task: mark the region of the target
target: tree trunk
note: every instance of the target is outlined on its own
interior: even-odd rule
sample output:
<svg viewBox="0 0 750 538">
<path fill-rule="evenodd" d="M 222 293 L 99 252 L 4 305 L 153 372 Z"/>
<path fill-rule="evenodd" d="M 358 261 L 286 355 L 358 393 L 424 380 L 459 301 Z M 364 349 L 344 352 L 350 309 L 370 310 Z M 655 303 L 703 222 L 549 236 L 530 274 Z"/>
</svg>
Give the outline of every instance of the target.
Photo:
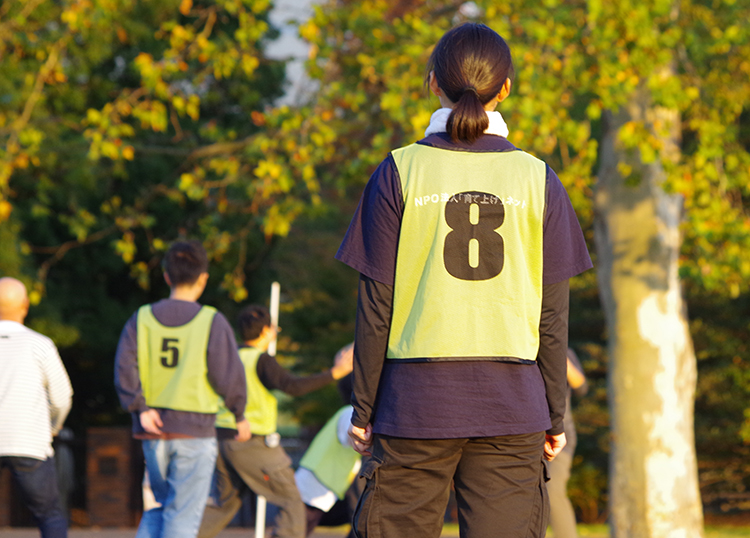
<svg viewBox="0 0 750 538">
<path fill-rule="evenodd" d="M 610 465 L 610 506 L 611 534 L 614 538 L 699 537 L 703 535 L 703 516 L 698 484 L 694 437 L 694 398 L 697 370 L 678 273 L 678 258 L 681 242 L 679 227 L 682 210 L 682 197 L 666 193 L 662 188 L 665 172 L 660 162 L 642 163 L 638 149 L 626 148 L 618 138 L 621 128 L 629 122 L 639 122 L 662 142 L 662 156 L 675 155 L 679 142 L 679 116 L 677 112 L 653 106 L 647 90 L 641 90 L 620 112 L 605 114 L 605 131 L 600 150 L 600 165 L 595 203 L 595 234 L 598 256 L 598 278 L 609 334 L 609 398 L 611 415 L 612 447 Z"/>
</svg>

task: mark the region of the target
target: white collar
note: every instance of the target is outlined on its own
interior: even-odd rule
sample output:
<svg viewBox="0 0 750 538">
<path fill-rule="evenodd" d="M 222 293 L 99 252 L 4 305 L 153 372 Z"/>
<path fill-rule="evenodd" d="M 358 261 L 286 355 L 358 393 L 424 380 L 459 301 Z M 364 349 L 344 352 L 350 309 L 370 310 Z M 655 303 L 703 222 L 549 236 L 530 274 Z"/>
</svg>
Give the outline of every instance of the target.
<svg viewBox="0 0 750 538">
<path fill-rule="evenodd" d="M 440 108 L 432 114 L 429 125 L 425 132 L 425 136 L 446 131 L 446 127 L 447 121 L 452 109 L 448 108 Z M 507 138 L 509 131 L 507 126 L 500 112 L 496 111 L 487 111 L 489 122 L 489 126 L 483 133 L 501 136 Z"/>
<path fill-rule="evenodd" d="M 20 323 L 14 321 L 8 320 L 0 320 L 0 329 L 6 332 L 17 332 L 27 330 L 26 326 Z"/>
</svg>

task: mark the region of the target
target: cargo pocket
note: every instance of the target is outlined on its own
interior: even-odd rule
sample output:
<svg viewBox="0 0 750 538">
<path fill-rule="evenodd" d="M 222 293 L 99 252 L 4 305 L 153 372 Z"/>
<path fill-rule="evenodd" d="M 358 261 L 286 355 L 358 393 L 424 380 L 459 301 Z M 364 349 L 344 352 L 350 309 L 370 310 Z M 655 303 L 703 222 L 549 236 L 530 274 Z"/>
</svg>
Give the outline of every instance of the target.
<svg viewBox="0 0 750 538">
<path fill-rule="evenodd" d="M 543 459 L 540 465 L 540 473 L 538 487 L 538 491 L 531 514 L 532 515 L 529 527 L 528 538 L 544 538 L 549 521 L 550 515 L 550 507 L 548 494 L 546 484 L 550 478 L 546 460 Z"/>
<path fill-rule="evenodd" d="M 378 470 L 382 465 L 384 461 L 374 456 L 364 459 L 362 467 L 359 474 L 360 478 L 364 478 L 366 482 L 364 489 L 358 500 L 356 507 L 352 516 L 352 529 L 356 538 L 379 538 L 381 534 L 378 515 L 379 508 L 378 503 L 379 490 L 378 485 Z"/>
</svg>

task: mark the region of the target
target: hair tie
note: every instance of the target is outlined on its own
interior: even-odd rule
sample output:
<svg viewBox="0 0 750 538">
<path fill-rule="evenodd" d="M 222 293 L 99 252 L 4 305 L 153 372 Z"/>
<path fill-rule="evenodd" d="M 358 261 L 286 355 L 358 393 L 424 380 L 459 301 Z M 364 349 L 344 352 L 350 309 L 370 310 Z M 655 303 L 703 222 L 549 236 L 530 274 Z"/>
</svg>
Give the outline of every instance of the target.
<svg viewBox="0 0 750 538">
<path fill-rule="evenodd" d="M 472 92 L 476 95 L 478 99 L 480 98 L 479 94 L 476 88 L 472 86 L 465 86 L 467 87 L 463 88 L 463 93 L 465 93 L 468 91 Z"/>
</svg>

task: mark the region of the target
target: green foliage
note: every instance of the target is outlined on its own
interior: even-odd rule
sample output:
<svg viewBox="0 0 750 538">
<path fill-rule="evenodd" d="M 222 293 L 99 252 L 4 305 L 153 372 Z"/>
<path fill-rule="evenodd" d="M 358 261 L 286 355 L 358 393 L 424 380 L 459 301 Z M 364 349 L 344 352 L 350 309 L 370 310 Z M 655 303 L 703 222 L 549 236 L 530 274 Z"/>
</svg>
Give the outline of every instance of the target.
<svg viewBox="0 0 750 538">
<path fill-rule="evenodd" d="M 748 507 L 747 495 L 749 469 L 746 461 L 750 454 L 747 413 L 747 402 L 750 390 L 750 351 L 748 344 L 750 329 L 746 316 L 750 298 L 746 293 L 735 299 L 719 299 L 700 290 L 691 290 L 692 304 L 691 331 L 694 336 L 699 375 L 696 402 L 696 441 L 699 457 L 699 470 L 704 502 L 711 511 L 719 514 L 746 511 Z"/>
<path fill-rule="evenodd" d="M 0 123 L 5 148 L 0 155 L 0 222 L 13 212 L 24 225 L 21 235 L 38 261 L 37 279 L 43 290 L 50 268 L 72 249 L 105 240 L 142 287 L 147 287 L 157 259 L 170 241 L 183 235 L 204 237 L 211 254 L 224 267 L 223 287 L 237 301 L 246 297 L 244 267 L 256 253 L 247 247 L 287 234 L 291 222 L 307 204 L 315 203 L 318 188 L 306 152 L 296 152 L 301 123 L 287 110 L 266 110 L 282 91 L 284 64 L 263 57 L 263 45 L 277 34 L 267 21 L 269 2 L 256 0 L 140 2 L 118 0 L 49 2 L 37 1 L 4 3 L 5 23 L 0 28 L 2 63 L 0 70 L 5 98 L 0 105 Z"/>
</svg>

